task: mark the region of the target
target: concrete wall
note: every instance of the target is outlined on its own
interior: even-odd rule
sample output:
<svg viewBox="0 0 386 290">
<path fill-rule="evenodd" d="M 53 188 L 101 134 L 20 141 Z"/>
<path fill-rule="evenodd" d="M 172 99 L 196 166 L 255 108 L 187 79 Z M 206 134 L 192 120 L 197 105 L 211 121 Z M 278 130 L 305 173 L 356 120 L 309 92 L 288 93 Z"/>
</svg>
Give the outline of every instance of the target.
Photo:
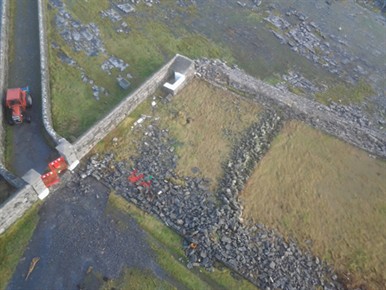
<svg viewBox="0 0 386 290">
<path fill-rule="evenodd" d="M 186 84 L 194 75 L 194 63 L 189 59 L 181 55 L 177 55 L 165 65 L 150 78 L 139 88 L 128 96 L 113 110 L 103 119 L 101 120 L 77 140 L 74 146 L 76 154 L 79 160 L 84 157 L 88 152 L 125 118 L 143 101 L 150 95 L 152 95 L 166 80 L 174 71 L 177 68 L 183 71 L 187 78 L 185 82 Z"/>
<path fill-rule="evenodd" d="M 8 69 L 8 47 L 9 43 L 8 39 L 9 31 L 8 32 L 9 24 L 9 0 L 3 0 L 2 5 L 1 23 L 0 40 L 0 95 L 1 99 L 3 98 L 7 84 L 7 79 L 6 77 Z M 0 164 L 4 164 L 4 143 L 5 135 L 4 122 L 3 111 L 1 108 L 0 113 Z"/>
</svg>

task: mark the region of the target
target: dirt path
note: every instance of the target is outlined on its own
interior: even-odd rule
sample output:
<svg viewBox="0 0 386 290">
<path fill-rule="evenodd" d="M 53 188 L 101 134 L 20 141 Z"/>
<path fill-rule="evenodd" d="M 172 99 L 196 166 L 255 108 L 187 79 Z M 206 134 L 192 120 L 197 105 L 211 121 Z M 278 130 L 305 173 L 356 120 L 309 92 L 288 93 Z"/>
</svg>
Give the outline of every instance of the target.
<svg viewBox="0 0 386 290">
<path fill-rule="evenodd" d="M 7 289 L 10 290 L 23 289 L 78 289 L 78 284 L 82 282 L 89 267 L 93 267 L 93 271 L 109 278 L 117 278 L 124 266 L 152 270 L 161 280 L 166 277 L 162 270 L 156 263 L 151 249 L 146 241 L 146 235 L 133 219 L 129 218 L 119 219 L 119 223 L 111 215 L 106 213 L 106 206 L 109 190 L 96 180 L 90 178 L 82 180 L 82 184 L 69 182 L 71 188 L 66 187 L 58 191 L 48 199 L 40 211 L 40 221 L 25 253 L 19 264 Z M 31 260 L 35 257 L 41 257 L 39 262 L 26 282 L 25 279 Z"/>
<path fill-rule="evenodd" d="M 10 20 L 15 22 L 13 32 L 11 32 L 9 62 L 8 87 L 21 87 L 29 85 L 33 99 L 33 106 L 30 115 L 32 120 L 31 124 L 24 124 L 12 127 L 13 144 L 13 148 L 11 160 L 11 169 L 16 175 L 21 176 L 26 173 L 29 169 L 33 168 L 41 173 L 45 170 L 49 161 L 56 157 L 53 149 L 48 146 L 44 134 L 41 110 L 41 88 L 40 65 L 39 31 L 38 18 L 38 6 L 37 1 L 23 0 L 11 0 L 15 1 L 16 9 L 15 16 Z"/>
</svg>

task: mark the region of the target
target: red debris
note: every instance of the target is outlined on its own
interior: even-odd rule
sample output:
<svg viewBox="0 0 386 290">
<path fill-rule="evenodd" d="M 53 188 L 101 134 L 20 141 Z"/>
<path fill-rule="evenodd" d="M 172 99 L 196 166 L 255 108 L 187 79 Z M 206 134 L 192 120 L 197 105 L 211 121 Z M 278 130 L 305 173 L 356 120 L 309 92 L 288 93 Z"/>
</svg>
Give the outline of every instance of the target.
<svg viewBox="0 0 386 290">
<path fill-rule="evenodd" d="M 61 180 L 56 172 L 57 171 L 51 171 L 47 173 L 42 175 L 41 178 L 43 182 L 46 186 L 46 187 L 50 187 L 56 184 Z"/>
<path fill-rule="evenodd" d="M 129 175 L 128 180 L 132 183 L 136 183 L 142 179 L 144 178 L 144 174 L 142 173 L 138 175 L 137 174 L 137 169 L 136 169 L 132 171 L 130 177 Z"/>
<path fill-rule="evenodd" d="M 68 167 L 64 157 L 60 157 L 55 160 L 49 163 L 48 166 L 50 170 L 49 172 L 42 175 L 41 174 L 41 178 L 46 187 L 50 187 L 60 182 L 59 174 L 66 170 Z"/>
<path fill-rule="evenodd" d="M 49 167 L 51 171 L 54 171 L 58 173 L 59 174 L 65 170 L 68 168 L 66 167 L 68 167 L 64 157 L 61 157 L 49 163 Z"/>
</svg>

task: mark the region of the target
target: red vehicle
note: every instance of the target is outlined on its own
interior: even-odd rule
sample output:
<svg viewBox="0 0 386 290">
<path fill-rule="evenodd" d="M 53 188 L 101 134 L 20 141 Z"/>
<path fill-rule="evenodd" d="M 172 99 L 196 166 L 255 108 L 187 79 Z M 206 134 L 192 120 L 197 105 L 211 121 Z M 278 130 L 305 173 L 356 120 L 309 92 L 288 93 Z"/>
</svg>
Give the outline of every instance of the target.
<svg viewBox="0 0 386 290">
<path fill-rule="evenodd" d="M 28 86 L 24 88 L 18 88 L 8 89 L 6 94 L 6 98 L 4 100 L 4 104 L 6 116 L 10 125 L 23 123 L 25 121 L 29 123 L 31 121 L 29 117 L 26 116 L 26 110 L 32 106 L 32 98 L 30 94 L 29 88 Z"/>
</svg>

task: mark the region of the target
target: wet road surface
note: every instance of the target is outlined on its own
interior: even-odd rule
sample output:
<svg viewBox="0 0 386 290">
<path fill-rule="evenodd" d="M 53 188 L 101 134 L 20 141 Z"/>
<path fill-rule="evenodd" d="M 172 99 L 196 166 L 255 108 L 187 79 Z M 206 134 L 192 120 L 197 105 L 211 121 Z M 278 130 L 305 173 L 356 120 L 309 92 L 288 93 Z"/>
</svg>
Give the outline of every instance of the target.
<svg viewBox="0 0 386 290">
<path fill-rule="evenodd" d="M 119 216 L 106 210 L 109 190 L 94 179 L 90 178 L 81 181 L 81 185 L 69 182 L 69 187 L 64 188 L 49 197 L 40 210 L 40 221 L 27 248 L 16 269 L 7 289 L 12 290 L 71 289 L 78 289 L 77 285 L 83 281 L 88 269 L 92 267 L 94 272 L 98 272 L 109 278 L 117 278 L 121 273 L 124 267 L 133 267 L 141 269 L 148 269 L 161 279 L 169 279 L 163 271 L 157 264 L 152 250 L 146 240 L 146 234 L 133 219 L 123 213 Z M 41 257 L 30 277 L 25 280 L 31 261 L 35 257 Z"/>
<path fill-rule="evenodd" d="M 11 127 L 12 143 L 13 148 L 11 158 L 11 168 L 8 168 L 19 176 L 24 175 L 29 169 L 33 168 L 40 173 L 44 173 L 48 163 L 56 157 L 56 153 L 47 143 L 42 120 L 41 105 L 41 88 L 40 65 L 39 31 L 38 14 L 38 6 L 37 1 L 25 0 L 11 0 L 16 2 L 16 10 L 14 18 L 9 20 L 14 22 L 14 30 L 10 34 L 9 70 L 8 79 L 8 87 L 23 87 L 27 85 L 30 87 L 33 103 L 32 109 L 28 112 L 33 122 Z"/>
</svg>

